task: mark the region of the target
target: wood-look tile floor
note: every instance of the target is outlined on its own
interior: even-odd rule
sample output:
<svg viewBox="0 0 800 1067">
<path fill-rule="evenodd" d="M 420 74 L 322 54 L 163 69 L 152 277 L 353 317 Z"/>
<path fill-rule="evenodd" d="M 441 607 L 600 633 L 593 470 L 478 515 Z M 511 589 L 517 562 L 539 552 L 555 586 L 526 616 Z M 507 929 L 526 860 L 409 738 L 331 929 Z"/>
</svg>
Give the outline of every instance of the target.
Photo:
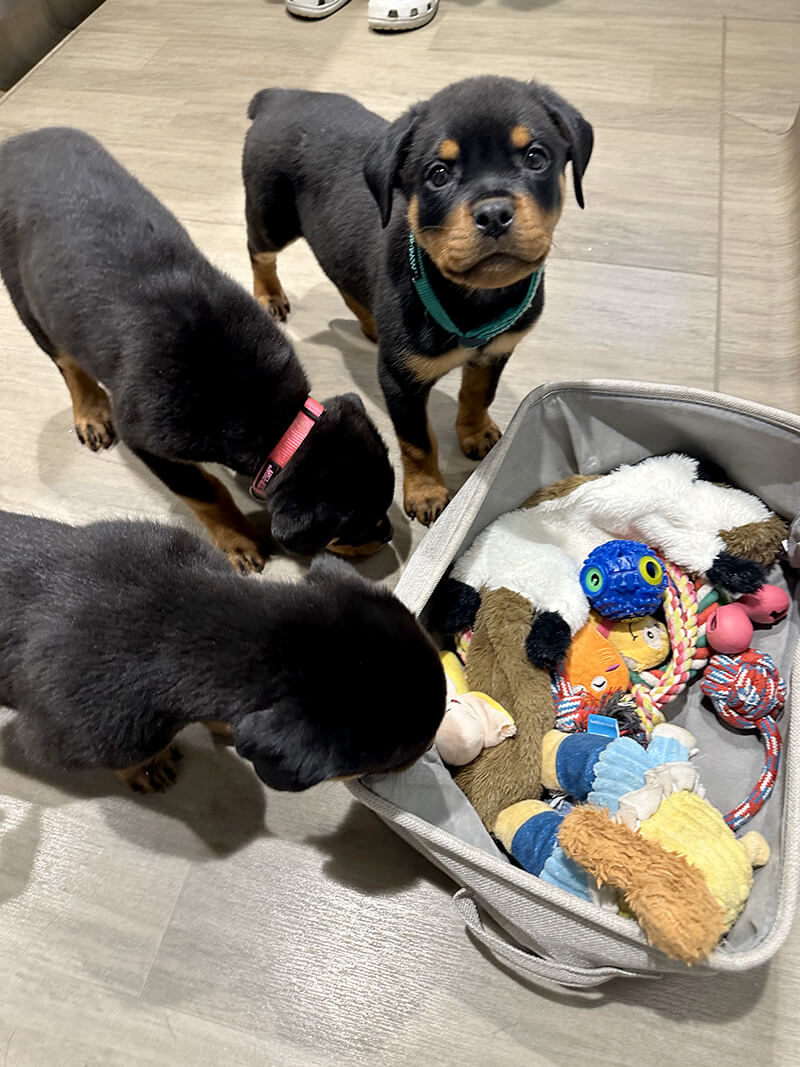
<svg viewBox="0 0 800 1067">
<path fill-rule="evenodd" d="M 795 1064 L 800 1061 L 800 930 L 767 969 L 739 977 L 612 983 L 586 998 L 532 988 L 494 964 L 464 934 L 450 905 L 451 884 L 333 784 L 296 797 L 265 792 L 238 757 L 192 732 L 177 787 L 160 799 L 127 797 L 104 775 L 44 777 L 19 768 L 6 729 L 0 770 L 0 1038 L 4 1064 L 22 1067 L 135 1064 L 442 1067 L 567 1065 Z M 625 377 L 706 386 L 800 411 L 797 106 L 800 11 L 797 0 L 674 0 L 444 0 L 435 22 L 412 35 L 378 36 L 367 31 L 364 0 L 317 24 L 287 17 L 280 0 L 109 0 L 0 103 L 0 136 L 46 124 L 77 124 L 98 136 L 175 211 L 210 258 L 248 286 L 239 162 L 249 96 L 269 83 L 347 91 L 389 116 L 446 83 L 471 73 L 494 72 L 548 80 L 595 124 L 596 152 L 585 178 L 586 211 L 568 205 L 548 271 L 548 308 L 503 377 L 494 412 L 503 425 L 525 393 L 548 378 Z M 151 514 L 192 521 L 122 447 L 97 457 L 77 446 L 67 397 L 59 376 L 23 330 L 3 292 L 0 296 L 0 506 L 82 520 L 95 515 Z M 298 243 L 283 256 L 282 275 L 295 309 L 288 327 L 319 396 L 356 388 L 391 441 L 375 371 L 374 353 L 306 248 Z M 458 451 L 452 427 L 457 379 L 436 387 L 431 406 L 447 480 L 456 489 L 473 467 Z M 391 583 L 421 535 L 395 510 L 397 537 L 366 569 Z M 276 559 L 269 573 L 296 574 L 299 565 Z"/>
</svg>

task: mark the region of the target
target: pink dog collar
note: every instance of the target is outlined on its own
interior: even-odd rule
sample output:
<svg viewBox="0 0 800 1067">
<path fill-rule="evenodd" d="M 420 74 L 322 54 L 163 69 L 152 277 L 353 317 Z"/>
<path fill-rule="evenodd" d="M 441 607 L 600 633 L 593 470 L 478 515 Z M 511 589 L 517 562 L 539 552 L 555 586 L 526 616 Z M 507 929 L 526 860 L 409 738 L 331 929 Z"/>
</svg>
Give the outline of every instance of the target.
<svg viewBox="0 0 800 1067">
<path fill-rule="evenodd" d="M 262 500 L 266 497 L 266 488 L 269 482 L 288 462 L 311 431 L 325 410 L 324 406 L 309 396 L 287 430 L 280 439 L 267 460 L 261 467 L 255 477 L 250 488 L 250 493 L 254 498 Z"/>
</svg>

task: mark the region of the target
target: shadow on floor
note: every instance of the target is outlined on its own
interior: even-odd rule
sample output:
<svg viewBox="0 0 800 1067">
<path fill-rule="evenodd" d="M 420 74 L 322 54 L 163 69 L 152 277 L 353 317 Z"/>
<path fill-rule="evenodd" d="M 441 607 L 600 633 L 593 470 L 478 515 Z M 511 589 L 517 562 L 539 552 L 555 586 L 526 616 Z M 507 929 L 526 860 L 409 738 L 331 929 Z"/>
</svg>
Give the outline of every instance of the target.
<svg viewBox="0 0 800 1067">
<path fill-rule="evenodd" d="M 0 727 L 3 767 L 24 777 L 32 786 L 14 792 L 38 807 L 64 806 L 78 800 L 96 800 L 111 831 L 142 848 L 200 862 L 229 855 L 270 833 L 265 827 L 266 793 L 249 763 L 237 756 L 231 748 L 196 739 L 201 728 L 191 727 L 180 735 L 178 742 L 184 756 L 178 765 L 178 781 L 163 793 L 141 795 L 128 790 L 108 771 L 59 771 L 37 766 L 27 759 L 19 746 L 13 720 Z"/>
<path fill-rule="evenodd" d="M 457 888 L 452 881 L 385 826 L 376 815 L 353 800 L 346 816 L 333 833 L 322 835 L 308 835 L 306 842 L 327 857 L 324 866 L 325 874 L 339 884 L 369 895 L 390 895 L 401 891 L 423 879 L 451 892 Z"/>
</svg>

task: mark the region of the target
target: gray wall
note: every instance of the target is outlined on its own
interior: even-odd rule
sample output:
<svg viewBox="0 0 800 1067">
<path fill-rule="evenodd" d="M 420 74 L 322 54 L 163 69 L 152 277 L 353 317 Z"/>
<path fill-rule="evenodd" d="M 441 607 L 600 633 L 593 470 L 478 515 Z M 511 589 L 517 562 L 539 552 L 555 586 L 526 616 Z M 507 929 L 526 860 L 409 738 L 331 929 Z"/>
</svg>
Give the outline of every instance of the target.
<svg viewBox="0 0 800 1067">
<path fill-rule="evenodd" d="M 7 90 L 67 34 L 100 5 L 101 0 L 0 0 L 0 90 Z"/>
</svg>

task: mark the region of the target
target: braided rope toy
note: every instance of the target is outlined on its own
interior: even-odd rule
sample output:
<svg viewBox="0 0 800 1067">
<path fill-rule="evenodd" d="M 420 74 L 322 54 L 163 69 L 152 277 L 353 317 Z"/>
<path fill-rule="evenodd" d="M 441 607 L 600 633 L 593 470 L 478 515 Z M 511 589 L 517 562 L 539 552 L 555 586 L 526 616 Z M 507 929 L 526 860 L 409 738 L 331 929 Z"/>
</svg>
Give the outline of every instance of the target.
<svg viewBox="0 0 800 1067">
<path fill-rule="evenodd" d="M 736 656 L 713 655 L 701 684 L 702 692 L 708 697 L 721 721 L 738 729 L 757 730 L 765 746 L 765 761 L 761 773 L 747 798 L 724 816 L 725 821 L 735 832 L 760 809 L 771 794 L 777 775 L 782 745 L 781 734 L 775 720 L 783 708 L 786 697 L 786 685 L 769 655 L 750 649 Z"/>
<path fill-rule="evenodd" d="M 586 723 L 590 710 L 584 693 L 578 692 L 572 687 L 561 670 L 554 670 L 551 676 L 551 686 L 555 707 L 555 717 L 554 728 L 566 733 L 578 732 L 586 729 Z"/>
<path fill-rule="evenodd" d="M 697 602 L 694 584 L 679 568 L 667 561 L 663 561 L 669 581 L 665 592 L 663 610 L 672 649 L 672 659 L 664 671 L 659 684 L 651 688 L 642 684 L 632 686 L 632 693 L 642 715 L 645 731 L 649 737 L 654 727 L 665 720 L 661 708 L 685 689 L 692 676 L 691 671 L 697 648 L 698 635 L 697 614 Z"/>
</svg>

